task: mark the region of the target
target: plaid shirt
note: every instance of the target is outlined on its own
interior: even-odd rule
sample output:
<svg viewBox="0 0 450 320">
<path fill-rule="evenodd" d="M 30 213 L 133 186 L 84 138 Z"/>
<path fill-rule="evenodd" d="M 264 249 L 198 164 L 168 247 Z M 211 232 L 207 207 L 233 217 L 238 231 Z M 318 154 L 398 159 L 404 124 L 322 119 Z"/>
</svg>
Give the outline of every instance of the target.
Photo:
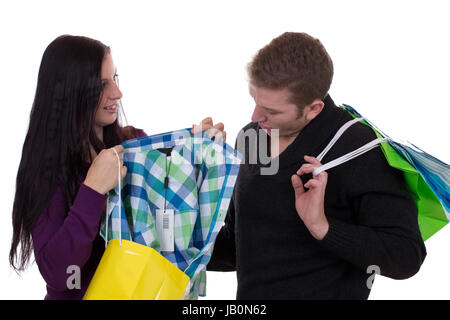
<svg viewBox="0 0 450 320">
<path fill-rule="evenodd" d="M 123 155 L 124 164 L 127 168 L 127 174 L 123 180 L 121 193 L 122 203 L 118 203 L 118 186 L 110 191 L 107 202 L 108 230 L 108 239 L 119 238 L 120 228 L 122 238 L 146 245 L 160 251 L 160 244 L 155 227 L 156 223 L 156 210 L 165 208 L 174 210 L 174 252 L 160 252 L 166 258 L 187 274 L 191 279 L 190 299 L 195 299 L 206 294 L 206 266 L 210 259 L 216 237 L 224 222 L 238 173 L 241 156 L 238 152 L 225 143 L 214 143 L 208 136 L 208 131 L 192 135 L 189 128 L 171 132 L 129 140 L 121 144 L 125 147 Z M 167 155 L 156 149 L 172 148 L 170 168 L 167 167 Z M 168 170 L 169 181 L 168 188 L 163 187 Z M 103 221 L 100 233 L 104 238 L 106 227 Z M 122 205 L 122 216 L 119 217 L 118 205 Z"/>
</svg>

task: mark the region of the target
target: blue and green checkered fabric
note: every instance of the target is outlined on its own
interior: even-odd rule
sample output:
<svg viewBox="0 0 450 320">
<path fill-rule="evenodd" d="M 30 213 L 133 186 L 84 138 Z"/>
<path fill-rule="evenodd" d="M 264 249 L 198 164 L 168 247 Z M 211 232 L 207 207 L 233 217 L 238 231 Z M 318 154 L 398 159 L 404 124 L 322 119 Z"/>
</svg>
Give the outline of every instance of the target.
<svg viewBox="0 0 450 320">
<path fill-rule="evenodd" d="M 165 208 L 174 210 L 174 252 L 160 252 L 166 258 L 187 274 L 191 279 L 190 299 L 195 299 L 206 294 L 206 266 L 210 259 L 216 237 L 224 222 L 238 173 L 242 156 L 238 152 L 224 142 L 216 143 L 208 137 L 208 131 L 192 135 L 189 128 L 176 131 L 129 140 L 122 143 L 125 149 L 123 155 L 124 164 L 127 168 L 127 174 L 122 181 L 121 198 L 123 203 L 119 203 L 118 187 L 110 191 L 107 202 L 108 229 L 108 239 L 119 238 L 120 230 L 122 239 L 130 240 L 153 248 L 160 251 L 160 244 L 155 227 L 156 223 L 156 210 Z M 171 152 L 171 162 L 168 169 L 166 154 L 157 149 L 173 148 Z M 169 182 L 167 191 L 164 187 L 164 181 L 169 168 Z M 106 225 L 103 221 L 100 233 L 105 238 Z M 122 206 L 122 216 L 119 216 L 119 205 Z"/>
</svg>

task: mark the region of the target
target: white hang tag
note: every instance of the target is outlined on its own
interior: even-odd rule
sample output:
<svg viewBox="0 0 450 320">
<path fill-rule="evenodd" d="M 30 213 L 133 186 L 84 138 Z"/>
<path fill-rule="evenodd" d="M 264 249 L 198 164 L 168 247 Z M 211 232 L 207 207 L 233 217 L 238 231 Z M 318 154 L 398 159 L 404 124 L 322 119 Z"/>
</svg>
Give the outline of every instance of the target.
<svg viewBox="0 0 450 320">
<path fill-rule="evenodd" d="M 156 209 L 156 229 L 158 237 L 160 241 L 160 250 L 167 252 L 174 252 L 174 209 Z"/>
</svg>

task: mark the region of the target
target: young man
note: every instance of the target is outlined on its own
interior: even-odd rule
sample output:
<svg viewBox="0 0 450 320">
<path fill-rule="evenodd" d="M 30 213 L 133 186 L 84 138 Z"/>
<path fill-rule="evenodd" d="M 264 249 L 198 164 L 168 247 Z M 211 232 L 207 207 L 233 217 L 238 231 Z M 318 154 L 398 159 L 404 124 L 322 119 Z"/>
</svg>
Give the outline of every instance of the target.
<svg viewBox="0 0 450 320">
<path fill-rule="evenodd" d="M 426 250 L 419 230 L 415 203 L 407 192 L 402 173 L 389 166 L 379 147 L 313 178 L 311 172 L 322 164 L 315 158 L 325 147 L 342 125 L 353 118 L 336 106 L 328 94 L 333 74 L 332 61 L 320 41 L 304 33 L 284 33 L 259 51 L 248 67 L 250 81 L 249 90 L 256 103 L 251 123 L 243 128 L 238 139 L 252 131 L 264 132 L 257 140 L 246 144 L 243 151 L 245 162 L 241 167 L 224 227 L 218 236 L 208 271 L 237 271 L 237 299 L 368 299 L 373 272 L 397 279 L 409 278 L 418 271 L 426 255 Z M 356 149 L 376 138 L 374 132 L 365 125 L 357 123 L 346 131 L 323 159 L 323 164 Z M 275 174 L 261 174 L 268 165 L 259 161 L 251 164 L 252 152 L 259 154 L 265 145 L 269 146 L 271 160 L 278 162 Z M 278 144 L 263 144 L 264 135 L 278 137 Z"/>
</svg>

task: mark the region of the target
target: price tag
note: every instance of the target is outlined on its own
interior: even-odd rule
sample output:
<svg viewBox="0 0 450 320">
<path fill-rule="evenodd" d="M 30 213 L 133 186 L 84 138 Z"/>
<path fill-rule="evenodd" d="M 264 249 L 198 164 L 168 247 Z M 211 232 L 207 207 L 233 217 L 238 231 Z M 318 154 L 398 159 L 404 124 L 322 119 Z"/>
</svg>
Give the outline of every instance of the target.
<svg viewBox="0 0 450 320">
<path fill-rule="evenodd" d="M 168 209 L 164 210 L 162 209 L 156 209 L 156 229 L 158 237 L 160 241 L 160 250 L 167 252 L 174 252 L 174 209 Z"/>
</svg>

